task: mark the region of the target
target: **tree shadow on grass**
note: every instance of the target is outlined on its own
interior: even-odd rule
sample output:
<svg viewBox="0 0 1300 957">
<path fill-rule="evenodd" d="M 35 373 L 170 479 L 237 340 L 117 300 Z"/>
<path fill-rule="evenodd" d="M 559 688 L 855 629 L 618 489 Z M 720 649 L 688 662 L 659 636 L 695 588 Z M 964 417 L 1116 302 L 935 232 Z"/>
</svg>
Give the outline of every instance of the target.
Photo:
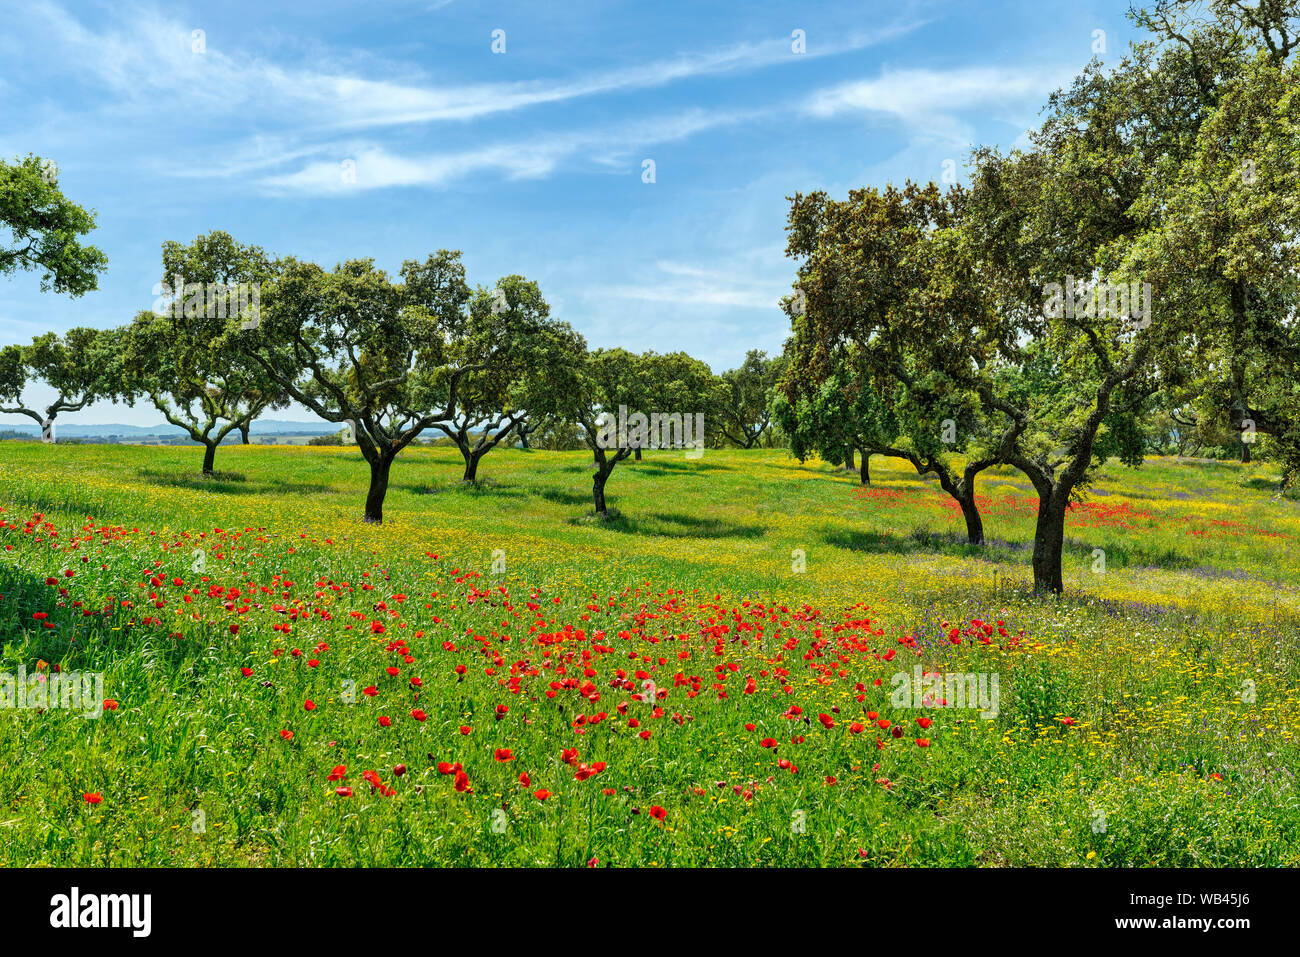
<svg viewBox="0 0 1300 957">
<path fill-rule="evenodd" d="M 481 498 L 523 498 L 527 493 L 524 489 L 510 484 L 503 484 L 490 477 L 485 477 L 473 482 L 454 480 L 436 484 L 430 483 L 406 484 L 394 487 L 413 494 L 423 496 L 443 496 Z"/>
<path fill-rule="evenodd" d="M 906 535 L 888 532 L 824 529 L 824 542 L 847 550 L 873 554 L 942 554 L 957 557 L 980 557 L 990 561 L 1005 558 L 1022 561 L 1032 552 L 1034 542 L 987 538 L 984 545 L 970 545 L 964 533 L 953 531 L 938 532 L 927 529 L 916 529 Z M 1182 570 L 1200 568 L 1192 558 L 1171 548 L 1141 543 L 1117 543 L 1109 540 L 1103 547 L 1098 543 L 1067 537 L 1063 540 L 1063 565 L 1084 564 L 1091 566 L 1098 560 L 1097 550 L 1104 551 L 1104 568 L 1158 568 L 1168 570 Z M 1215 577 L 1213 571 L 1207 571 L 1208 577 Z"/>
<path fill-rule="evenodd" d="M 592 502 L 592 495 L 591 491 L 583 492 L 552 488 L 533 490 L 533 494 L 550 502 L 567 506 L 574 506 Z"/>
<path fill-rule="evenodd" d="M 332 487 L 324 484 L 268 479 L 250 483 L 244 474 L 231 472 L 216 472 L 208 477 L 200 473 L 178 474 L 149 469 L 138 469 L 137 474 L 146 482 L 153 485 L 227 494 L 246 495 L 277 493 L 316 494 L 336 492 Z"/>
<path fill-rule="evenodd" d="M 557 466 L 551 471 L 568 473 L 591 474 L 594 470 L 594 463 L 589 455 L 585 460 L 577 463 Z"/>
<path fill-rule="evenodd" d="M 643 459 L 640 463 L 630 459 L 620 464 L 635 471 L 659 475 L 689 472 L 734 471 L 726 466 L 707 463 L 707 454 L 704 458 L 694 460 L 678 459 Z"/>
<path fill-rule="evenodd" d="M 1281 489 L 1281 483 L 1279 479 L 1254 476 L 1240 483 L 1243 488 L 1260 491 L 1272 494 L 1278 493 Z"/>
<path fill-rule="evenodd" d="M 620 514 L 615 518 L 599 525 L 604 528 L 615 531 L 644 535 L 654 535 L 673 538 L 721 539 L 726 538 L 758 538 L 767 533 L 763 525 L 733 523 L 720 519 L 683 514 L 662 512 L 639 517 L 632 517 Z"/>
<path fill-rule="evenodd" d="M 1093 553 L 1100 548 L 1104 553 L 1104 567 L 1173 570 L 1207 569 L 1206 574 L 1210 577 L 1232 577 L 1230 572 L 1220 576 L 1212 569 L 1199 565 L 1196 560 L 1172 547 L 1138 541 L 1132 542 L 1107 542 L 1104 547 L 1095 542 L 1091 543 L 1067 536 L 1064 541 L 1064 554 L 1078 556 L 1083 560 L 1091 561 L 1098 557 Z"/>
<path fill-rule="evenodd" d="M 1022 555 L 1032 549 L 1032 542 L 1016 542 L 986 538 L 985 545 L 971 545 L 963 532 L 937 532 L 926 529 L 917 529 L 906 535 L 886 532 L 823 529 L 823 540 L 830 545 L 848 550 L 872 554 L 904 554 L 921 553 L 944 554 L 962 557 L 988 557 L 998 555 Z"/>
</svg>

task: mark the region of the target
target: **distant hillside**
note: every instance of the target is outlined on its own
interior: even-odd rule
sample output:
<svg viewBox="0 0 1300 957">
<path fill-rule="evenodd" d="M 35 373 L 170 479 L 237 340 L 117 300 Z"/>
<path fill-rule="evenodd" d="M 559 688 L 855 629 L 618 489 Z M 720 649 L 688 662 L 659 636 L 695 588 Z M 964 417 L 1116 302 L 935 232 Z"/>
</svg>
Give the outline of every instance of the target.
<svg viewBox="0 0 1300 957">
<path fill-rule="evenodd" d="M 124 440 L 146 439 L 151 437 L 164 439 L 189 438 L 182 429 L 165 422 L 150 426 L 140 426 L 117 423 L 107 424 L 91 424 L 63 423 L 55 419 L 56 435 L 60 438 L 81 438 L 105 440 L 113 438 Z M 343 427 L 338 424 L 320 421 L 308 422 L 277 420 L 266 420 L 253 423 L 249 436 L 319 435 L 337 432 Z M 39 437 L 41 431 L 36 425 L 14 424 L 0 424 L 0 433 L 18 433 L 35 438 Z M 233 435 L 235 440 L 240 439 L 237 430 Z"/>
</svg>

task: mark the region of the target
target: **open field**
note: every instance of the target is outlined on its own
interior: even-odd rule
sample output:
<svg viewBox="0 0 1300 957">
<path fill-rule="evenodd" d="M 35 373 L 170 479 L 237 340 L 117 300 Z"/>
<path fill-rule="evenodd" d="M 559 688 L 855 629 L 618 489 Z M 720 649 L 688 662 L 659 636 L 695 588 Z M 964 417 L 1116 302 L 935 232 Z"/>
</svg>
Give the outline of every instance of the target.
<svg viewBox="0 0 1300 957">
<path fill-rule="evenodd" d="M 898 462 L 873 459 L 871 488 L 823 464 L 798 465 L 785 451 L 708 451 L 698 462 L 664 451 L 618 465 L 607 491 L 622 517 L 607 525 L 591 524 L 589 453 L 495 451 L 483 461 L 479 486 L 462 486 L 456 450 L 410 448 L 397 461 L 381 528 L 359 522 L 368 471 L 354 448 L 221 447 L 215 479 L 202 479 L 196 449 L 0 444 L 0 671 L 103 673 L 102 695 L 117 705 L 92 720 L 64 707 L 0 713 L 0 855 L 9 864 L 209 864 L 992 865 L 1300 865 L 1300 672 L 1300 503 L 1275 497 L 1269 467 L 1150 458 L 1139 471 L 1112 465 L 1066 524 L 1066 595 L 1057 601 L 1029 595 L 1035 497 L 1020 473 L 997 469 L 980 477 L 988 547 L 969 547 L 951 499 Z M 899 706 L 893 676 L 924 671 L 998 678 L 996 709 Z"/>
</svg>

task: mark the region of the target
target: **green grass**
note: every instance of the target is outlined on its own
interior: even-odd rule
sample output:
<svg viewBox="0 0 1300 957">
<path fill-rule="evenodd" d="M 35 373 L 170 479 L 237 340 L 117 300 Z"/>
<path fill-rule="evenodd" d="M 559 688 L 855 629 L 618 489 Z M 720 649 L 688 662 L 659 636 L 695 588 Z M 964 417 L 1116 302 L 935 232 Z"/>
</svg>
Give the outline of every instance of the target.
<svg viewBox="0 0 1300 957">
<path fill-rule="evenodd" d="M 94 720 L 62 708 L 0 712 L 0 863 L 81 865 L 604 864 L 623 865 L 1294 865 L 1300 862 L 1299 762 L 1300 504 L 1275 496 L 1268 467 L 1151 458 L 1140 471 L 1111 466 L 1067 524 L 1066 595 L 1043 600 L 1029 593 L 1034 500 L 1024 477 L 1007 469 L 982 476 L 987 548 L 966 546 L 961 519 L 937 488 L 895 462 L 873 459 L 871 490 L 859 490 L 855 476 L 775 451 L 710 451 L 698 462 L 664 451 L 618 465 L 607 490 L 618 519 L 592 522 L 587 455 L 497 450 L 483 460 L 478 486 L 462 486 L 455 449 L 408 449 L 395 465 L 382 528 L 359 522 L 368 471 L 353 448 L 221 447 L 214 478 L 199 477 L 199 449 L 6 444 L 0 458 L 0 671 L 102 673 L 104 695 L 120 705 Z M 998 676 L 1000 713 L 895 707 L 890 679 L 918 664 L 926 671 Z M 634 696 L 648 679 L 663 694 L 657 707 Z M 461 764 L 470 792 L 437 766 Z M 578 781 L 576 764 L 606 767 Z"/>
</svg>

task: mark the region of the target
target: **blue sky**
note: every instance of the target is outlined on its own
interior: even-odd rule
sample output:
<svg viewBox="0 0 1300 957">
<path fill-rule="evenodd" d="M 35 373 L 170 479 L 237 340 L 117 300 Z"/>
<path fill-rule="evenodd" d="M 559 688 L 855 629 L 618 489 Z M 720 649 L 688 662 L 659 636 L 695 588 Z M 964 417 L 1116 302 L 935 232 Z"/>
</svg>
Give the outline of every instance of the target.
<svg viewBox="0 0 1300 957">
<path fill-rule="evenodd" d="M 518 272 L 539 282 L 553 310 L 598 346 L 687 351 L 721 373 L 752 348 L 779 351 L 788 323 L 776 304 L 792 285 L 793 267 L 783 254 L 786 195 L 822 187 L 837 196 L 857 186 L 942 178 L 950 160 L 959 179 L 971 143 L 1013 146 L 1034 123 L 1048 95 L 1086 65 L 1103 30 L 1107 60 L 1117 60 L 1133 35 L 1125 0 L 847 3 L 701 2 L 492 4 L 453 0 L 285 3 L 67 3 L 0 0 L 0 157 L 36 154 L 54 159 L 64 193 L 99 214 L 92 240 L 111 260 L 98 290 L 76 300 L 40 292 L 36 273 L 0 278 L 0 345 L 77 325 L 118 326 L 152 303 L 161 273 L 159 245 L 221 228 L 243 241 L 331 266 L 347 258 L 372 257 L 388 271 L 442 247 L 462 249 L 471 284 L 492 285 L 499 276 Z M 101 404 L 67 417 L 67 422 L 152 424 L 162 420 L 153 408 Z M 642 181 L 646 159 L 654 160 L 655 182 Z M 492 52 L 497 30 L 504 32 L 504 52 Z M 805 53 L 794 52 L 796 30 L 803 31 Z M 275 418 L 312 418 L 295 408 Z"/>
</svg>

